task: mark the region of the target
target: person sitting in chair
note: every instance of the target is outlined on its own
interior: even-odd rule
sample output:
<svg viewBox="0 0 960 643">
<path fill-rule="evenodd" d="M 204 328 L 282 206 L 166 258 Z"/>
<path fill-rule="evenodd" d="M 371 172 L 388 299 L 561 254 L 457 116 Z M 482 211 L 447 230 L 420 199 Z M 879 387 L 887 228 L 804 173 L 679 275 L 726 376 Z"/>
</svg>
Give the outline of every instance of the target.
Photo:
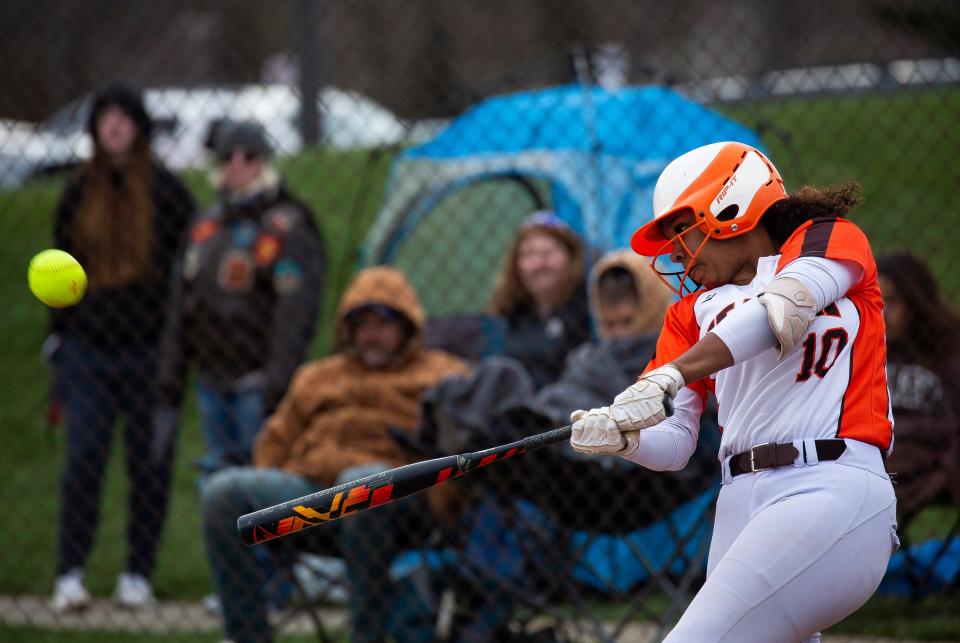
<svg viewBox="0 0 960 643">
<path fill-rule="evenodd" d="M 252 550 L 241 544 L 235 524 L 240 515 L 407 463 L 406 455 L 390 435 L 390 431 L 412 431 L 418 424 L 420 394 L 444 378 L 468 371 L 465 363 L 449 354 L 421 346 L 425 316 L 417 295 L 402 273 L 386 266 L 361 270 L 342 297 L 336 316 L 336 354 L 301 366 L 274 414 L 267 419 L 254 447 L 253 466 L 227 468 L 213 474 L 200 492 L 204 538 L 216 589 L 221 598 L 225 628 L 229 637 L 237 642 L 270 640 L 270 628 L 260 590 L 265 578 Z M 344 557 L 350 581 L 353 641 L 383 641 L 386 616 L 392 600 L 384 578 L 394 554 L 407 542 L 403 538 L 421 533 L 430 522 L 428 506 L 439 506 L 430 494 L 408 498 L 312 531 L 330 541 L 328 553 Z"/>
</svg>

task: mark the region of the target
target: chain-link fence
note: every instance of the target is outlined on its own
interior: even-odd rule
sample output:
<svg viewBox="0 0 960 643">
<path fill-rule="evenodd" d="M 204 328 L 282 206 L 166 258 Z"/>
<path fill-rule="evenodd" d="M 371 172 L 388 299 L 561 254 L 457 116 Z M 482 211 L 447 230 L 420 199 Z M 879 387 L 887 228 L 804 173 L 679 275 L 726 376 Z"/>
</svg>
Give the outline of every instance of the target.
<svg viewBox="0 0 960 643">
<path fill-rule="evenodd" d="M 455 1 L 83 2 L 10 0 L 1 8 L 0 213 L 4 348 L 0 357 L 3 482 L 0 505 L 10 520 L 0 542 L 0 639 L 16 640 L 262 640 L 320 636 L 324 640 L 655 640 L 670 629 L 703 581 L 720 473 L 718 412 L 711 398 L 700 422 L 700 444 L 684 470 L 659 474 L 614 457 L 584 457 L 562 443 L 482 469 L 424 493 L 253 548 L 239 544 L 238 515 L 406 463 L 491 447 L 566 424 L 571 410 L 606 405 L 648 364 L 671 296 L 638 256 L 623 252 L 634 229 L 651 218 L 654 181 L 670 159 L 704 144 L 736 139 L 763 149 L 781 171 L 788 189 L 856 180 L 865 198 L 849 215 L 872 240 L 887 308 L 888 380 L 898 439 L 886 468 L 896 474 L 901 543 L 874 600 L 828 633 L 960 639 L 955 613 L 960 555 L 960 411 L 955 340 L 960 284 L 956 276 L 960 131 L 960 9 L 956 2 L 605 2 L 574 0 Z M 29 259 L 47 247 L 67 250 L 84 265 L 90 283 L 81 303 L 48 310 L 26 288 Z M 337 515 L 386 497 L 381 483 L 326 509 Z"/>
</svg>

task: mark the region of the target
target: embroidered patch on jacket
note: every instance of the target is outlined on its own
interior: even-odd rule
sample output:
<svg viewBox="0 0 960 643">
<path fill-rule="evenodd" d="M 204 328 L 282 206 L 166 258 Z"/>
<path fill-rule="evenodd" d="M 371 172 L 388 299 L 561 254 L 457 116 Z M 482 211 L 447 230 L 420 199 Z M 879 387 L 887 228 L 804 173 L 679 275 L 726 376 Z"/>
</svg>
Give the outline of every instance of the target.
<svg viewBox="0 0 960 643">
<path fill-rule="evenodd" d="M 297 291 L 301 286 L 303 279 L 303 271 L 299 263 L 287 258 L 279 260 L 274 269 L 274 287 L 277 293 L 287 295 Z"/>
<path fill-rule="evenodd" d="M 218 271 L 218 283 L 224 291 L 234 293 L 245 293 L 250 291 L 253 287 L 255 267 L 251 254 L 244 250 L 234 249 L 226 252 L 221 260 Z"/>
<path fill-rule="evenodd" d="M 281 234 L 286 234 L 296 226 L 300 217 L 299 211 L 287 206 L 280 206 L 269 211 L 266 215 L 265 219 L 269 227 L 273 230 Z"/>
<path fill-rule="evenodd" d="M 213 219 L 207 218 L 198 222 L 191 230 L 191 239 L 193 243 L 200 244 L 204 243 L 212 237 L 213 237 L 219 227 L 219 223 Z"/>
<path fill-rule="evenodd" d="M 253 251 L 254 258 L 258 266 L 266 266 L 272 263 L 280 253 L 281 243 L 277 237 L 269 233 L 261 232 L 258 236 L 254 244 Z"/>
<path fill-rule="evenodd" d="M 257 225 L 250 221 L 245 221 L 234 224 L 233 228 L 233 245 L 240 248 L 250 248 L 253 244 L 257 236 L 259 230 Z"/>
</svg>

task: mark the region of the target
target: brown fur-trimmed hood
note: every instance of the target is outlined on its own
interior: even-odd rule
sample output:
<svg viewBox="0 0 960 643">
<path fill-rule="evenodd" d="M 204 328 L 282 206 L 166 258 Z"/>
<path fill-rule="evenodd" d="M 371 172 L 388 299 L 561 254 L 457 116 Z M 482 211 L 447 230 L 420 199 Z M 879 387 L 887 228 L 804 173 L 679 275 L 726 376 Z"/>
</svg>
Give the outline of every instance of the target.
<svg viewBox="0 0 960 643">
<path fill-rule="evenodd" d="M 630 250 L 617 250 L 606 254 L 595 263 L 591 270 L 588 285 L 588 292 L 591 315 L 595 321 L 600 319 L 600 304 L 598 294 L 599 277 L 606 271 L 614 267 L 624 268 L 631 273 L 637 286 L 641 311 L 635 320 L 634 333 L 641 334 L 658 331 L 662 325 L 666 311 L 673 299 L 672 293 L 657 277 L 649 266 L 649 259 L 640 256 Z"/>
<path fill-rule="evenodd" d="M 359 271 L 341 298 L 335 317 L 335 334 L 337 351 L 346 348 L 349 342 L 349 330 L 346 323 L 346 317 L 352 311 L 363 306 L 372 305 L 381 305 L 396 311 L 409 321 L 415 333 L 408 345 L 408 349 L 422 344 L 422 338 L 425 327 L 425 313 L 416 292 L 403 273 L 394 268 L 386 266 L 375 266 Z"/>
</svg>

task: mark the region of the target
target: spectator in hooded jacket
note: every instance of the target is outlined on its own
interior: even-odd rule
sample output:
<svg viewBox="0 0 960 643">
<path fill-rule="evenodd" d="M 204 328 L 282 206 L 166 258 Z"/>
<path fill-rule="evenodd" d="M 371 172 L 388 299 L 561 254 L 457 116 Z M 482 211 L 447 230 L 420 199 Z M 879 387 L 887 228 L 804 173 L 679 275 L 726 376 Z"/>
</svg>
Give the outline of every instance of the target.
<svg viewBox="0 0 960 643">
<path fill-rule="evenodd" d="M 230 467 L 211 476 L 201 493 L 204 536 L 216 588 L 221 599 L 226 632 L 233 641 L 264 641 L 271 637 L 261 590 L 264 578 L 253 549 L 245 547 L 237 537 L 237 516 L 407 463 L 408 457 L 389 430 L 412 432 L 419 423 L 419 395 L 445 377 L 467 372 L 466 363 L 442 351 L 427 349 L 421 343 L 426 320 L 417 295 L 403 274 L 389 267 L 373 267 L 359 273 L 343 295 L 336 314 L 337 353 L 299 368 L 274 414 L 270 416 L 256 442 L 252 467 Z M 421 533 L 431 522 L 425 505 L 442 496 L 428 495 L 407 498 L 313 530 L 329 542 L 330 554 L 344 556 L 350 581 L 353 638 L 358 641 L 384 641 L 392 590 L 387 571 L 393 557 L 408 539 Z"/>
<path fill-rule="evenodd" d="M 231 463 L 249 463 L 253 442 L 265 418 L 282 396 L 294 371 L 305 358 L 319 312 L 325 266 L 325 246 L 310 209 L 288 191 L 271 159 L 272 150 L 263 127 L 250 121 L 224 124 L 216 135 L 217 168 L 213 176 L 220 196 L 192 225 L 172 297 L 170 322 L 165 332 L 160 373 L 160 389 L 164 405 L 156 429 L 168 433 L 176 423 L 190 362 L 198 365 L 197 397 L 207 453 L 201 464 L 207 472 Z"/>
<path fill-rule="evenodd" d="M 56 580 L 51 604 L 57 612 L 86 607 L 91 597 L 84 583 L 84 567 L 93 544 L 104 474 L 118 417 L 123 417 L 124 450 L 129 478 L 129 507 L 126 570 L 118 576 L 114 598 L 124 606 L 135 607 L 152 602 L 151 576 L 167 508 L 174 445 L 171 435 L 159 436 L 150 433 L 156 401 L 153 387 L 168 295 L 168 283 L 176 252 L 193 211 L 193 200 L 180 181 L 152 156 L 150 148 L 152 122 L 137 91 L 116 83 L 95 95 L 86 128 L 93 141 L 93 155 L 67 182 L 56 211 L 53 245 L 74 255 L 87 270 L 90 288 L 80 304 L 52 312 L 52 333 L 45 346 L 58 385 L 54 388 L 66 411 L 66 455 L 63 476 Z"/>
<path fill-rule="evenodd" d="M 605 254 L 591 269 L 588 286 L 590 310 L 599 338 L 575 348 L 567 357 L 565 369 L 557 381 L 539 390 L 526 407 L 541 416 L 542 425 L 562 425 L 575 408 L 595 407 L 634 381 L 655 353 L 656 341 L 663 326 L 666 311 L 673 299 L 672 293 L 649 268 L 648 261 L 628 249 Z M 606 501 L 607 511 L 602 515 L 584 517 L 580 528 L 607 529 L 622 528 L 618 521 L 644 522 L 665 515 L 674 506 L 698 493 L 715 479 L 715 447 L 720 443 L 715 406 L 711 401 L 701 418 L 701 439 L 689 466 L 682 472 L 671 473 L 672 483 L 664 484 L 643 468 L 626 461 L 605 465 L 607 473 L 612 479 L 614 472 L 623 472 L 632 483 L 657 489 L 656 500 L 650 503 L 626 500 L 630 495 L 613 495 Z M 560 477 L 558 511 L 573 514 L 580 496 L 584 494 L 583 474 Z M 578 454 L 566 444 L 550 448 L 551 455 L 561 455 L 571 468 L 596 463 L 596 459 Z"/>
<path fill-rule="evenodd" d="M 534 405 L 550 413 L 551 420 L 561 425 L 570 412 L 556 409 L 587 405 L 593 406 L 607 397 L 610 391 L 617 392 L 631 383 L 653 355 L 666 310 L 673 298 L 671 292 L 657 278 L 644 260 L 634 253 L 625 250 L 605 254 L 592 268 L 588 285 L 589 306 L 599 340 L 584 343 L 571 351 L 566 360 L 566 367 L 556 382 L 538 391 Z"/>
</svg>

